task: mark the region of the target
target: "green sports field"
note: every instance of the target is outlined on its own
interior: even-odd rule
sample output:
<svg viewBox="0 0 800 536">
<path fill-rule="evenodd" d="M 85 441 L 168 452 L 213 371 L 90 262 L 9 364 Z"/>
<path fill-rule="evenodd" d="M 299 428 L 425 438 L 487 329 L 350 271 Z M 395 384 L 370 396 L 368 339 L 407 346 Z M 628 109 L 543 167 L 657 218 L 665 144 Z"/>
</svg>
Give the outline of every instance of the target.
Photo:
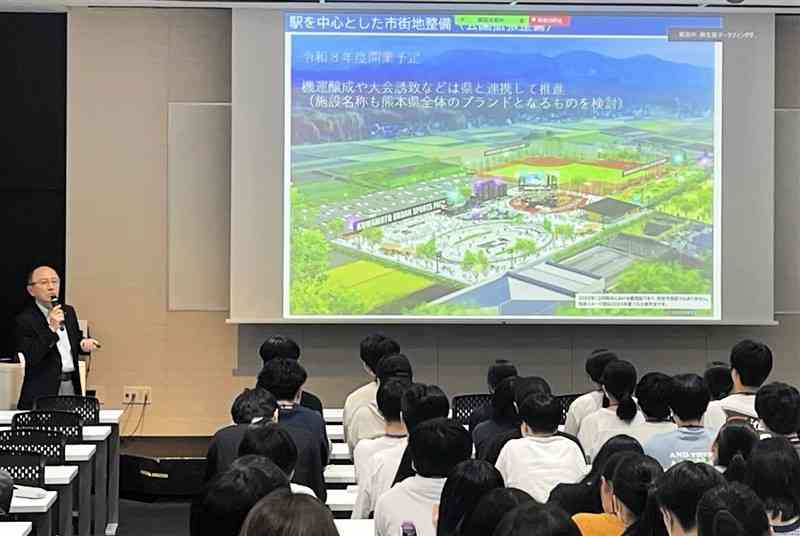
<svg viewBox="0 0 800 536">
<path fill-rule="evenodd" d="M 332 269 L 327 272 L 329 284 L 346 288 L 354 289 L 367 300 L 368 309 L 372 310 L 435 284 L 432 280 L 416 274 L 402 271 L 374 262 L 363 260 L 359 260 Z"/>
<path fill-rule="evenodd" d="M 637 174 L 622 177 L 622 170 L 577 163 L 572 163 L 561 166 L 550 166 L 523 164 L 518 164 L 497 169 L 491 171 L 492 174 L 515 180 L 522 174 L 536 172 L 559 172 L 559 183 L 579 183 L 597 181 L 612 183 L 624 182 L 635 178 Z"/>
</svg>

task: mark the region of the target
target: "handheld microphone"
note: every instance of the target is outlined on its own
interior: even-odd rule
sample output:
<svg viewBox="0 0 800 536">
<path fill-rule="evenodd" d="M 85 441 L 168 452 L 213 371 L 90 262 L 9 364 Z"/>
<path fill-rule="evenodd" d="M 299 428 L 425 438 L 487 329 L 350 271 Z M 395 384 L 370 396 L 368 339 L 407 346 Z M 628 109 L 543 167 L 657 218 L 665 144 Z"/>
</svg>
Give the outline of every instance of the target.
<svg viewBox="0 0 800 536">
<path fill-rule="evenodd" d="M 53 308 L 59 305 L 59 300 L 57 296 L 53 296 L 50 301 Z M 64 330 L 65 326 L 63 319 L 59 324 L 59 328 L 60 330 Z"/>
</svg>

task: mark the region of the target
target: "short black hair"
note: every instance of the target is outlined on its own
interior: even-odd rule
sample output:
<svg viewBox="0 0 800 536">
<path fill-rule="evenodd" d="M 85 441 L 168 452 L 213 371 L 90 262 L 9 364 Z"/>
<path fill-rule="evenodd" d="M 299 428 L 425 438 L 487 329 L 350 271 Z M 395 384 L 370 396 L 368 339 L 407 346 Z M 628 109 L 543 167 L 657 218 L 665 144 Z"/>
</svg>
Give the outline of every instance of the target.
<svg viewBox="0 0 800 536">
<path fill-rule="evenodd" d="M 699 536 L 767 536 L 770 532 L 770 524 L 763 503 L 751 489 L 739 483 L 730 483 L 723 486 L 718 486 L 707 491 L 700 500 L 697 506 L 697 527 Z"/>
<path fill-rule="evenodd" d="M 772 437 L 760 441 L 754 445 L 747 466 L 746 483 L 759 497 L 764 503 L 767 512 L 774 516 L 780 516 L 780 521 L 787 521 L 800 515 L 800 457 L 791 443 L 785 437 Z"/>
<path fill-rule="evenodd" d="M 434 478 L 445 478 L 458 463 L 471 458 L 473 446 L 472 440 L 468 432 L 456 421 L 443 417 L 437 417 L 420 423 L 410 432 L 408 446 L 417 474 L 423 477 Z"/>
<path fill-rule="evenodd" d="M 710 394 L 706 384 L 702 377 L 696 374 L 682 374 L 673 377 L 672 389 L 669 401 L 670 407 L 675 415 L 683 421 L 700 420 L 705 413 L 710 401 Z"/>
<path fill-rule="evenodd" d="M 782 435 L 789 435 L 797 433 L 800 428 L 800 392 L 794 387 L 785 383 L 774 382 L 762 386 L 757 393 L 755 400 L 755 408 L 758 415 L 770 431 Z"/>
<path fill-rule="evenodd" d="M 535 501 L 527 492 L 514 488 L 496 488 L 483 495 L 474 509 L 468 513 L 463 522 L 461 532 L 462 536 L 491 536 L 497 526 L 506 514 L 518 506 L 527 503 Z"/>
<path fill-rule="evenodd" d="M 266 457 L 274 463 L 290 478 L 296 467 L 298 456 L 298 450 L 289 432 L 279 424 L 271 422 L 254 424 L 248 427 L 239 445 L 238 456 L 257 455 Z"/>
<path fill-rule="evenodd" d="M 449 413 L 450 407 L 448 399 L 445 393 L 437 385 L 413 384 L 404 392 L 401 402 L 402 417 L 409 434 L 417 425 L 426 420 L 438 417 L 446 417 Z"/>
<path fill-rule="evenodd" d="M 673 379 L 668 375 L 658 372 L 651 372 L 641 377 L 635 391 L 639 406 L 646 417 L 653 419 L 665 420 L 670 417 L 670 412 L 669 399 L 673 383 Z"/>
<path fill-rule="evenodd" d="M 232 536 L 263 536 L 268 534 L 274 536 L 339 536 L 331 511 L 321 502 L 310 495 L 299 493 L 295 494 L 288 490 L 281 489 L 273 492 L 258 502 L 252 509 L 243 522 L 241 532 Z"/>
<path fill-rule="evenodd" d="M 742 385 L 749 387 L 760 387 L 768 377 L 772 369 L 773 363 L 773 356 L 769 347 L 762 343 L 750 340 L 744 340 L 733 347 L 730 357 L 730 364 L 732 369 L 737 371 Z"/>
<path fill-rule="evenodd" d="M 721 400 L 729 395 L 733 388 L 733 381 L 731 377 L 731 367 L 726 363 L 718 361 L 710 362 L 704 374 L 704 378 L 708 386 L 712 400 Z"/>
<path fill-rule="evenodd" d="M 377 407 L 387 422 L 400 422 L 401 418 L 402 404 L 403 395 L 410 385 L 410 383 L 404 380 L 391 379 L 380 382 L 376 395 Z"/>
<path fill-rule="evenodd" d="M 499 383 L 503 380 L 509 377 L 514 377 L 519 374 L 515 365 L 509 361 L 504 359 L 498 359 L 489 367 L 487 375 L 487 383 L 490 389 L 494 391 Z"/>
<path fill-rule="evenodd" d="M 519 377 L 514 380 L 514 400 L 519 405 L 529 394 L 536 393 L 552 394 L 551 388 L 548 382 L 543 378 L 536 376 L 532 376 L 528 377 Z"/>
<path fill-rule="evenodd" d="M 493 536 L 581 536 L 580 530 L 571 518 L 557 506 L 550 504 L 541 504 L 534 501 L 525 503 L 515 508 L 506 514 L 495 529 Z"/>
<path fill-rule="evenodd" d="M 373 334 L 364 338 L 360 344 L 360 357 L 371 372 L 375 373 L 379 362 L 384 356 L 400 354 L 400 347 L 398 343 L 392 339 L 381 334 Z"/>
<path fill-rule="evenodd" d="M 408 358 L 403 354 L 396 354 L 382 357 L 378 363 L 377 367 L 374 371 L 379 381 L 385 381 L 391 378 L 403 379 L 410 383 L 413 381 L 413 371 L 412 366 Z"/>
<path fill-rule="evenodd" d="M 265 389 L 257 387 L 255 388 L 245 388 L 235 399 L 231 407 L 231 415 L 234 423 L 239 424 L 247 424 L 252 422 L 252 420 L 259 417 L 264 418 L 271 419 L 277 408 L 277 401 L 274 395 Z"/>
<path fill-rule="evenodd" d="M 606 349 L 597 349 L 592 352 L 587 359 L 585 366 L 585 369 L 591 380 L 597 384 L 601 384 L 602 380 L 603 372 L 608 364 L 613 361 L 619 359 L 618 354 Z"/>
<path fill-rule="evenodd" d="M 257 385 L 269 391 L 279 400 L 290 400 L 294 398 L 300 390 L 307 379 L 307 374 L 304 368 L 294 359 L 277 358 L 269 361 L 265 364 L 258 376 Z"/>
<path fill-rule="evenodd" d="M 532 393 L 524 399 L 518 409 L 519 415 L 522 420 L 533 432 L 550 433 L 557 431 L 561 418 L 561 404 L 556 398 L 550 395 L 542 393 Z"/>
<path fill-rule="evenodd" d="M 237 535 L 243 522 L 251 508 L 262 498 L 274 490 L 282 488 L 289 489 L 289 481 L 281 469 L 263 456 L 246 456 L 236 460 L 228 470 L 218 475 L 207 484 L 193 506 L 191 536 L 233 536 Z"/>
<path fill-rule="evenodd" d="M 259 350 L 259 354 L 264 363 L 276 358 L 282 358 L 298 360 L 301 352 L 298 344 L 293 339 L 279 335 L 268 338 L 261 346 Z"/>
<path fill-rule="evenodd" d="M 657 480 L 654 492 L 655 498 L 659 506 L 671 512 L 677 519 L 679 524 L 685 532 L 695 529 L 697 505 L 704 493 L 710 489 L 725 484 L 725 478 L 712 466 L 708 464 L 683 461 L 671 467 Z"/>
</svg>

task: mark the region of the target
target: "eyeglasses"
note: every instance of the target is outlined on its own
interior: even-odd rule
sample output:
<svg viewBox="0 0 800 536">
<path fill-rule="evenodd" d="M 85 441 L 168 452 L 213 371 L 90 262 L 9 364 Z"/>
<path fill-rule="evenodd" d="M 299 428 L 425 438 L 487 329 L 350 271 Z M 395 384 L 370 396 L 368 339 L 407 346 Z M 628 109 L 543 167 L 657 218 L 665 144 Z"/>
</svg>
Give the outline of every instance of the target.
<svg viewBox="0 0 800 536">
<path fill-rule="evenodd" d="M 49 284 L 53 286 L 56 286 L 60 284 L 60 279 L 55 278 L 53 279 L 43 279 L 36 281 L 32 281 L 28 284 L 31 286 L 35 285 L 46 286 Z"/>
</svg>

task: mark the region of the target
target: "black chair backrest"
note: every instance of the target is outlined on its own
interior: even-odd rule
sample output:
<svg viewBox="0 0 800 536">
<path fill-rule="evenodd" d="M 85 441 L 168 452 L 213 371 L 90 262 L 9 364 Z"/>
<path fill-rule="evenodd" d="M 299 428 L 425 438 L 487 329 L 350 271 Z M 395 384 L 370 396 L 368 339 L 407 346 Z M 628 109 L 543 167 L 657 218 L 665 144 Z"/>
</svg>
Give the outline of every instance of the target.
<svg viewBox="0 0 800 536">
<path fill-rule="evenodd" d="M 492 394 L 468 394 L 455 396 L 452 401 L 452 418 L 463 425 L 467 424 L 470 416 L 474 410 L 491 403 L 492 398 Z"/>
<path fill-rule="evenodd" d="M 0 469 L 3 469 L 9 473 L 13 479 L 15 484 L 38 487 L 43 487 L 45 482 L 45 457 L 39 454 L 21 451 L 9 450 L 0 450 Z"/>
<path fill-rule="evenodd" d="M 80 396 L 49 396 L 37 398 L 34 404 L 34 409 L 44 410 L 70 411 L 79 413 L 83 419 L 84 426 L 95 426 L 100 424 L 99 420 L 100 404 L 97 398 Z"/>
<path fill-rule="evenodd" d="M 29 452 L 44 455 L 46 465 L 65 465 L 65 451 L 66 439 L 61 432 L 22 428 L 16 428 L 10 430 L 0 431 L 0 449 Z"/>
<path fill-rule="evenodd" d="M 566 394 L 564 395 L 558 395 L 555 397 L 559 402 L 561 406 L 561 425 L 565 424 L 566 420 L 567 413 L 570 406 L 578 397 L 583 396 L 580 394 Z"/>
<path fill-rule="evenodd" d="M 56 432 L 59 432 L 63 434 L 68 444 L 82 442 L 82 436 L 83 418 L 77 413 L 73 412 L 46 410 L 36 410 L 14 414 L 12 420 L 12 429 L 26 428 Z"/>
</svg>

